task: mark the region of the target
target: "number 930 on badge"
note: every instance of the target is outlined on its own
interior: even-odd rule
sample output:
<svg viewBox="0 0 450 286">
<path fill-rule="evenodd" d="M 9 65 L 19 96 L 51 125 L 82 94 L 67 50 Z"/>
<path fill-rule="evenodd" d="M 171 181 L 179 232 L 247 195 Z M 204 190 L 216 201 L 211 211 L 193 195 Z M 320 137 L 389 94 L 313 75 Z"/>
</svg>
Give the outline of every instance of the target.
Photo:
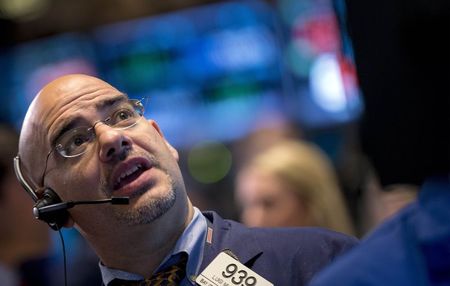
<svg viewBox="0 0 450 286">
<path fill-rule="evenodd" d="M 229 255 L 222 251 L 204 270 L 196 279 L 196 283 L 202 286 L 273 286 L 273 284 Z"/>
</svg>

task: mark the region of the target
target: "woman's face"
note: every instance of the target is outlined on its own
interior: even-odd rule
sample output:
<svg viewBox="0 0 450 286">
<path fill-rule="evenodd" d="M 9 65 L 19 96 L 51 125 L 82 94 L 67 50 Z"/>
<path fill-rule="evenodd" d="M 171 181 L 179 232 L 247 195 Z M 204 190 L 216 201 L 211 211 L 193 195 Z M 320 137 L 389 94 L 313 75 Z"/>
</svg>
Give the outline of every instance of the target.
<svg viewBox="0 0 450 286">
<path fill-rule="evenodd" d="M 236 187 L 236 195 L 238 202 L 242 207 L 241 220 L 244 224 L 253 227 L 277 227 L 300 226 L 310 225 L 310 220 L 305 203 L 292 187 L 275 176 L 271 174 L 265 173 L 254 168 L 250 168 L 242 171 L 237 178 Z"/>
</svg>

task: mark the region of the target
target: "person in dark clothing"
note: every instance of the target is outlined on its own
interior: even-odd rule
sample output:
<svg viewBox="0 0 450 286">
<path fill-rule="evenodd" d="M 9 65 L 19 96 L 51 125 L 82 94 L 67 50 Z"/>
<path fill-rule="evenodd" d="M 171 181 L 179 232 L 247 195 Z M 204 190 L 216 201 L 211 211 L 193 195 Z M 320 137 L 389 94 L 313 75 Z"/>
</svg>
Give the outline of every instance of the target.
<svg viewBox="0 0 450 286">
<path fill-rule="evenodd" d="M 354 45 L 357 69 L 366 103 L 366 110 L 361 126 L 361 140 L 364 151 L 371 160 L 383 189 L 388 190 L 393 186 L 403 184 L 420 186 L 418 200 L 384 223 L 362 241 L 362 243 L 315 277 L 311 285 L 344 285 L 450 285 L 450 135 L 449 73 L 450 1 L 359 1 L 347 0 L 347 20 Z"/>
</svg>

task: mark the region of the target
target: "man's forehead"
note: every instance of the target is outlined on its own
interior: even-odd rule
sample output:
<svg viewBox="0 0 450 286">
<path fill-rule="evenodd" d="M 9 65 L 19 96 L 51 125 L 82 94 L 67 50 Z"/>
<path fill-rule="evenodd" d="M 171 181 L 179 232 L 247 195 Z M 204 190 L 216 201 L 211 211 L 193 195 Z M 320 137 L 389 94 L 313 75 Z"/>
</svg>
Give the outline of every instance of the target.
<svg viewBox="0 0 450 286">
<path fill-rule="evenodd" d="M 83 75 L 68 75 L 56 79 L 44 86 L 37 96 L 37 100 L 42 102 L 55 101 L 66 98 L 74 97 L 78 97 L 84 94 L 88 94 L 94 92 L 98 89 L 104 89 L 117 90 L 109 84 L 97 78 L 89 76 Z"/>
<path fill-rule="evenodd" d="M 73 118 L 80 118 L 80 112 L 84 112 L 88 110 L 98 110 L 112 105 L 113 103 L 127 99 L 128 97 L 104 81 L 88 76 L 76 75 L 74 76 L 67 76 L 56 80 L 47 85 L 38 96 L 36 106 L 36 113 L 37 119 L 44 128 L 47 136 L 56 130 L 63 128 L 59 125 L 68 125 Z"/>
<path fill-rule="evenodd" d="M 101 95 L 111 94 L 111 92 L 118 92 L 116 89 L 107 83 L 99 79 L 90 76 L 82 75 L 68 75 L 56 79 L 45 86 L 42 89 L 37 95 L 30 106 L 24 124 L 32 123 L 42 127 L 45 129 L 48 128 L 49 121 L 52 122 L 60 113 L 74 105 L 76 105 L 83 101 L 91 102 Z"/>
<path fill-rule="evenodd" d="M 53 120 L 57 118 L 59 113 L 72 103 L 79 101 L 77 100 L 93 99 L 104 94 L 113 95 L 113 94 L 122 95 L 116 89 L 107 83 L 99 79 L 90 76 L 82 75 L 67 75 L 59 78 L 49 83 L 37 94 L 30 106 L 25 117 L 21 132 L 21 139 L 19 145 L 19 154 L 23 159 L 24 163 L 33 169 L 36 164 L 41 165 L 44 159 L 41 155 L 49 151 L 50 147 L 47 142 L 49 130 L 49 125 Z"/>
</svg>

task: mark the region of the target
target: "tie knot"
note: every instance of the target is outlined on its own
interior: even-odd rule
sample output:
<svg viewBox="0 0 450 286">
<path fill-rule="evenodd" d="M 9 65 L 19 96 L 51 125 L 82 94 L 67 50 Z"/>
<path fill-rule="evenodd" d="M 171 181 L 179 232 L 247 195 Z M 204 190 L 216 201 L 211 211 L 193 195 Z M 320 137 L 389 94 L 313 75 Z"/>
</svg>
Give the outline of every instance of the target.
<svg viewBox="0 0 450 286">
<path fill-rule="evenodd" d="M 174 262 L 165 267 L 152 275 L 151 277 L 144 280 L 136 281 L 130 281 L 115 279 L 108 286 L 174 286 L 179 285 L 186 275 L 186 266 L 188 258 L 188 253 L 182 252 L 171 258 Z"/>
<path fill-rule="evenodd" d="M 143 280 L 145 283 L 140 285 L 145 286 L 159 286 L 174 285 L 178 285 L 183 280 L 186 275 L 186 267 L 188 255 L 184 252 L 179 253 L 175 259 L 176 262 L 168 266 L 154 274 L 153 274 L 151 278 Z"/>
</svg>

